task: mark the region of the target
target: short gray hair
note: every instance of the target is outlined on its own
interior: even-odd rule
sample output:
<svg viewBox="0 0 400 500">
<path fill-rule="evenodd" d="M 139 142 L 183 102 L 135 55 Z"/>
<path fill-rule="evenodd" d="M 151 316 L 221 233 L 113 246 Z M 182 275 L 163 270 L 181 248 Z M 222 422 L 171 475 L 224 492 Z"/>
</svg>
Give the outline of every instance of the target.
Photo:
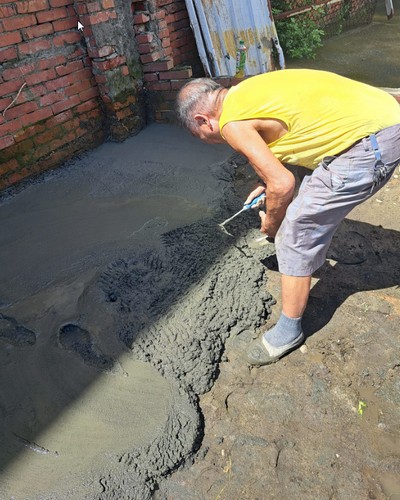
<svg viewBox="0 0 400 500">
<path fill-rule="evenodd" d="M 192 131 L 195 127 L 196 123 L 193 118 L 193 114 L 196 112 L 214 112 L 210 109 L 209 96 L 215 92 L 220 90 L 224 87 L 209 78 L 196 78 L 186 83 L 179 91 L 176 102 L 176 111 L 179 122 L 185 127 Z"/>
</svg>

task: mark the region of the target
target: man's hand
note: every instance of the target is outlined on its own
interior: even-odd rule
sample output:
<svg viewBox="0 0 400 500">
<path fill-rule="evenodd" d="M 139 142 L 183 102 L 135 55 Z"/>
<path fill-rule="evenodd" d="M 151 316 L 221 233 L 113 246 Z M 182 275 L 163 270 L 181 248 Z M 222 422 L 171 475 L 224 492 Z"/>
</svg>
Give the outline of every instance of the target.
<svg viewBox="0 0 400 500">
<path fill-rule="evenodd" d="M 244 203 L 246 205 L 250 203 L 257 197 L 264 193 L 266 189 L 264 186 L 259 186 L 251 192 L 248 196 Z M 259 207 L 262 204 L 264 204 L 264 200 L 263 202 L 261 199 Z M 253 207 L 256 208 L 259 206 L 257 204 L 257 207 Z"/>
<path fill-rule="evenodd" d="M 266 212 L 260 209 L 259 214 L 261 221 L 261 226 L 260 231 L 265 234 L 266 234 L 266 236 L 272 240 L 274 239 L 279 228 L 279 227 L 276 228 L 267 223 L 269 222 L 267 218 Z"/>
</svg>

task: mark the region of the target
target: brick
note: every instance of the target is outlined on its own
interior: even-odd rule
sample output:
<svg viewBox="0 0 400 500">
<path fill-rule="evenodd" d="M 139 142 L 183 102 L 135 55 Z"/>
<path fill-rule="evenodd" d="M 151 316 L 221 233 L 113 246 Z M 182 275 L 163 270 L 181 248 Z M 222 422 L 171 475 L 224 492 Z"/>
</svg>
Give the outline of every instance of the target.
<svg viewBox="0 0 400 500">
<path fill-rule="evenodd" d="M 103 9 L 110 9 L 115 7 L 115 3 L 114 0 L 102 0 L 102 5 Z"/>
<path fill-rule="evenodd" d="M 128 107 L 126 109 L 120 110 L 116 112 L 116 117 L 117 115 L 118 120 L 121 120 L 128 117 L 133 115 L 133 111 Z"/>
<path fill-rule="evenodd" d="M 100 84 L 104 84 L 108 82 L 108 81 L 107 77 L 103 74 L 96 74 L 95 77 L 96 83 Z"/>
<path fill-rule="evenodd" d="M 66 8 L 65 7 L 61 7 L 59 8 L 49 9 L 49 10 L 37 13 L 36 16 L 39 23 L 45 23 L 49 22 L 68 17 L 68 12 Z"/>
<path fill-rule="evenodd" d="M 0 150 L 8 147 L 15 143 L 14 137 L 11 135 L 5 135 L 7 136 L 0 137 Z"/>
<path fill-rule="evenodd" d="M 29 0 L 23 1 L 19 0 L 21 1 L 16 2 L 17 6 L 17 11 L 19 14 L 30 13 L 36 12 L 48 9 L 49 5 L 47 0 Z"/>
<path fill-rule="evenodd" d="M 164 48 L 170 47 L 171 43 L 169 38 L 164 38 L 162 41 L 161 46 Z"/>
<path fill-rule="evenodd" d="M 5 31 L 12 31 L 31 26 L 36 25 L 37 21 L 35 15 L 31 14 L 26 15 L 15 16 L 11 19 L 7 18 L 3 19 L 2 23 Z"/>
<path fill-rule="evenodd" d="M 51 106 L 51 105 L 64 99 L 65 97 L 64 93 L 58 92 L 52 92 L 50 93 L 42 96 L 39 101 L 39 105 L 42 107 L 45 106 Z"/>
<path fill-rule="evenodd" d="M 179 21 L 183 19 L 188 19 L 188 15 L 187 11 L 181 11 L 177 12 L 173 13 L 175 14 L 171 14 L 166 17 L 166 22 L 169 24 Z"/>
<path fill-rule="evenodd" d="M 44 39 L 42 40 L 33 40 L 28 42 L 22 43 L 18 46 L 19 53 L 22 55 L 31 55 L 41 51 L 48 50 L 51 48 L 51 44 L 49 40 Z"/>
<path fill-rule="evenodd" d="M 33 101 L 31 101 L 18 105 L 14 105 L 10 108 L 7 110 L 6 115 L 7 120 L 10 120 L 21 117 L 38 109 L 38 107 L 37 103 Z"/>
<path fill-rule="evenodd" d="M 18 161 L 14 158 L 4 163 L 1 163 L 0 166 L 0 175 L 4 175 L 9 172 L 17 170 L 19 167 Z"/>
<path fill-rule="evenodd" d="M 56 77 L 56 73 L 55 71 L 52 67 L 51 69 L 45 70 L 38 73 L 31 74 L 26 76 L 26 83 L 30 86 L 40 83 L 55 79 Z"/>
<path fill-rule="evenodd" d="M 172 3 L 171 2 L 168 6 L 167 4 L 164 9 L 166 13 L 170 14 L 178 11 L 185 10 L 187 11 L 186 6 L 184 1 L 176 1 Z"/>
<path fill-rule="evenodd" d="M 47 23 L 35 26 L 22 30 L 22 33 L 25 40 L 30 40 L 32 39 L 41 37 L 52 34 L 54 31 L 53 27 L 51 23 Z"/>
<path fill-rule="evenodd" d="M 8 17 L 15 16 L 16 14 L 16 9 L 15 5 L 11 5 L 13 4 L 10 5 L 0 6 L 0 18 L 4 20 L 4 19 Z"/>
<path fill-rule="evenodd" d="M 46 94 L 47 92 L 46 88 L 42 85 L 35 85 L 35 86 L 27 88 L 26 86 L 19 96 L 18 101 L 20 103 L 30 101 L 30 100 L 38 98 L 41 96 Z"/>
<path fill-rule="evenodd" d="M 60 125 L 56 127 L 52 127 L 51 129 L 46 129 L 45 132 L 34 137 L 34 142 L 36 145 L 40 145 L 51 142 L 53 139 L 61 136 L 63 132 L 63 129 L 61 125 Z"/>
<path fill-rule="evenodd" d="M 101 5 L 99 1 L 93 1 L 91 2 L 87 2 L 87 10 L 90 14 L 91 13 L 97 12 L 101 10 Z"/>
<path fill-rule="evenodd" d="M 86 57 L 86 50 L 84 51 L 81 46 L 77 46 L 73 47 L 69 47 L 69 50 L 75 49 L 74 50 L 72 53 L 68 53 L 68 57 L 70 61 L 71 60 L 84 57 L 85 55 Z"/>
<path fill-rule="evenodd" d="M 19 91 L 24 82 L 25 81 L 21 78 L 19 79 L 15 79 L 5 83 L 0 84 L 0 97 L 12 94 Z"/>
<path fill-rule="evenodd" d="M 136 102 L 136 98 L 134 95 L 130 95 L 128 98 L 121 102 L 119 101 L 115 101 L 113 102 L 113 106 L 114 110 L 119 110 L 131 105 L 135 103 Z"/>
<path fill-rule="evenodd" d="M 147 15 L 143 13 L 139 13 L 141 14 L 135 14 L 133 17 L 133 21 L 134 25 L 139 24 L 144 24 L 150 21 L 150 17 Z"/>
<path fill-rule="evenodd" d="M 79 114 L 84 113 L 91 110 L 96 108 L 99 107 L 99 103 L 97 99 L 91 99 L 84 102 L 80 105 L 77 107 L 77 111 Z"/>
<path fill-rule="evenodd" d="M 20 172 L 15 172 L 7 178 L 7 182 L 8 182 L 10 186 L 19 182 L 24 179 L 24 175 Z"/>
<path fill-rule="evenodd" d="M 164 19 L 166 18 L 166 14 L 165 10 L 158 10 L 153 14 L 151 15 L 151 19 L 154 20 L 159 20 Z"/>
<path fill-rule="evenodd" d="M 25 115 L 20 118 L 20 120 L 22 124 L 22 126 L 27 126 L 32 125 L 53 115 L 51 107 L 46 107 Z"/>
<path fill-rule="evenodd" d="M 192 38 L 187 34 L 186 35 L 175 39 L 171 41 L 171 46 L 172 44 L 173 48 L 178 48 L 186 45 L 192 42 Z"/>
<path fill-rule="evenodd" d="M 46 126 L 50 128 L 51 128 L 61 123 L 63 123 L 67 121 L 72 119 L 73 115 L 71 111 L 72 110 L 68 110 L 57 114 L 52 117 L 46 122 Z"/>
<path fill-rule="evenodd" d="M 70 17 L 65 19 L 57 20 L 52 22 L 53 27 L 55 32 L 64 31 L 65 31 L 73 29 L 77 29 L 78 23 L 78 19 L 75 15 L 75 17 Z"/>
<path fill-rule="evenodd" d="M 37 61 L 36 62 L 36 71 L 40 71 L 58 66 L 63 64 L 66 63 L 66 57 L 63 55 L 59 54 L 59 55 L 51 57 L 41 59 Z"/>
<path fill-rule="evenodd" d="M 13 119 L 15 120 L 10 120 L 0 125 L 0 137 L 4 135 L 10 134 L 14 134 L 22 128 L 22 124 L 20 120 L 18 119 Z"/>
<path fill-rule="evenodd" d="M 126 62 L 126 60 L 125 56 L 119 56 L 103 61 L 93 61 L 93 68 L 102 71 L 108 71 L 116 68 L 120 66 Z"/>
<path fill-rule="evenodd" d="M 158 73 L 145 73 L 144 76 L 144 80 L 148 82 L 153 81 L 158 81 Z"/>
<path fill-rule="evenodd" d="M 76 12 L 79 16 L 84 15 L 88 13 L 87 7 L 85 3 L 79 3 L 75 5 Z"/>
<path fill-rule="evenodd" d="M 115 52 L 115 48 L 112 46 L 104 46 L 102 47 L 98 47 L 97 52 L 98 55 L 95 57 L 100 57 L 100 58 L 109 56 Z"/>
<path fill-rule="evenodd" d="M 74 3 L 73 0 L 49 0 L 50 4 L 51 7 L 55 8 L 63 6 L 71 5 Z"/>
<path fill-rule="evenodd" d="M 172 4 L 174 0 L 157 0 L 156 3 L 157 7 L 161 7 L 169 4 Z"/>
<path fill-rule="evenodd" d="M 62 77 L 56 78 L 50 82 L 46 82 L 45 86 L 48 91 L 56 91 L 64 88 L 75 83 L 77 78 L 70 74 Z"/>
<path fill-rule="evenodd" d="M 74 119 L 64 123 L 63 125 L 63 129 L 67 131 L 76 130 L 76 128 L 78 128 L 80 123 L 80 119 L 78 118 L 74 118 Z"/>
<path fill-rule="evenodd" d="M 91 87 L 84 91 L 79 94 L 79 96 L 82 102 L 92 99 L 99 96 L 99 91 L 97 87 Z"/>
<path fill-rule="evenodd" d="M 107 22 L 111 19 L 116 19 L 117 15 L 115 11 L 104 11 L 93 14 L 92 14 L 88 16 L 88 20 L 89 24 L 93 25 L 105 22 Z"/>
<path fill-rule="evenodd" d="M 21 34 L 17 31 L 13 31 L 8 33 L 0 34 L 0 48 L 3 47 L 7 47 L 14 44 L 20 43 L 22 40 Z"/>
<path fill-rule="evenodd" d="M 1 75 L 5 82 L 6 81 L 12 80 L 22 76 L 22 72 L 20 68 L 18 67 L 16 68 L 11 68 L 3 70 Z"/>
<path fill-rule="evenodd" d="M 56 66 L 55 70 L 58 76 L 64 76 L 71 73 L 75 72 L 81 69 L 83 69 L 83 62 L 82 60 L 78 60 L 66 64 L 64 65 Z"/>
<path fill-rule="evenodd" d="M 42 123 L 43 124 L 36 124 L 29 127 L 26 127 L 22 130 L 17 131 L 15 135 L 14 136 L 16 142 L 21 142 L 30 138 L 31 138 L 47 129 L 46 125 Z"/>
<path fill-rule="evenodd" d="M 158 23 L 158 29 L 161 30 L 166 29 L 168 26 L 165 20 L 159 20 Z"/>
<path fill-rule="evenodd" d="M 166 60 L 168 61 L 163 61 L 155 62 L 148 64 L 146 64 L 143 68 L 144 73 L 148 72 L 152 73 L 154 72 L 167 71 L 173 68 L 173 64 L 172 60 Z"/>
<path fill-rule="evenodd" d="M 146 32 L 139 34 L 136 36 L 136 40 L 139 44 L 150 43 L 152 42 L 154 38 L 154 34 L 150 32 Z"/>
<path fill-rule="evenodd" d="M 74 132 L 70 132 L 69 134 L 64 135 L 60 138 L 58 139 L 54 139 L 50 144 L 49 142 L 50 149 L 51 147 L 50 151 L 53 151 L 59 148 L 65 144 L 73 141 L 76 137 Z"/>
<path fill-rule="evenodd" d="M 159 39 L 170 38 L 170 33 L 168 28 L 164 28 L 164 29 L 158 31 L 158 37 Z"/>
<path fill-rule="evenodd" d="M 12 98 L 11 97 L 7 97 L 7 98 L 0 99 L 0 113 L 12 102 Z"/>
<path fill-rule="evenodd" d="M 171 83 L 169 82 L 163 81 L 165 82 L 161 82 L 157 81 L 159 82 L 148 82 L 147 87 L 149 90 L 158 91 L 167 91 L 171 90 Z"/>
<path fill-rule="evenodd" d="M 59 102 L 52 105 L 53 114 L 57 114 L 80 104 L 80 100 L 79 96 L 75 95 L 70 97 L 69 98 Z"/>
<path fill-rule="evenodd" d="M 171 80 L 171 89 L 174 90 L 180 90 L 185 83 L 187 83 L 188 80 L 186 79 L 182 80 Z"/>
<path fill-rule="evenodd" d="M 78 81 L 74 84 L 68 87 L 64 90 L 64 94 L 69 97 L 70 96 L 74 95 L 79 94 L 85 90 L 92 86 L 92 81 L 89 79 L 87 79 L 82 81 Z"/>
<path fill-rule="evenodd" d="M 7 47 L 7 48 L 0 50 L 0 63 L 12 61 L 18 57 L 17 49 L 14 47 Z"/>
<path fill-rule="evenodd" d="M 53 37 L 53 43 L 55 47 L 62 47 L 69 44 L 78 43 L 81 39 L 81 34 L 78 32 L 68 32 Z"/>
<path fill-rule="evenodd" d="M 140 54 L 148 54 L 152 52 L 156 49 L 156 45 L 153 43 L 141 43 L 138 48 Z"/>
<path fill-rule="evenodd" d="M 123 65 L 122 67 L 121 65 L 121 72 L 123 76 L 128 76 L 130 74 L 129 69 L 127 65 Z"/>
<path fill-rule="evenodd" d="M 149 54 L 145 54 L 140 56 L 140 60 L 143 64 L 150 63 L 160 60 L 162 58 L 163 54 L 161 51 L 155 51 Z"/>
</svg>

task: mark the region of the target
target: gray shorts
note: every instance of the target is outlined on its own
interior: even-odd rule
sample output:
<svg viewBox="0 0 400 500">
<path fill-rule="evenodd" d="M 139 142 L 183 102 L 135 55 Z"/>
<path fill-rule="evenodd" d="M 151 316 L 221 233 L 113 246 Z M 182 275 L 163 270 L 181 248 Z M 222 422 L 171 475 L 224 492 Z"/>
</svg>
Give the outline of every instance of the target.
<svg viewBox="0 0 400 500">
<path fill-rule="evenodd" d="M 290 276 L 309 276 L 323 265 L 332 238 L 339 224 L 350 211 L 357 205 L 368 199 L 384 186 L 400 163 L 400 124 L 383 129 L 375 134 L 379 148 L 378 154 L 374 150 L 374 141 L 372 137 L 363 138 L 349 149 L 338 156 L 326 157 L 310 175 L 304 178 L 297 196 L 289 206 L 275 239 L 276 252 L 280 273 Z M 380 152 L 382 162 L 377 161 Z"/>
</svg>

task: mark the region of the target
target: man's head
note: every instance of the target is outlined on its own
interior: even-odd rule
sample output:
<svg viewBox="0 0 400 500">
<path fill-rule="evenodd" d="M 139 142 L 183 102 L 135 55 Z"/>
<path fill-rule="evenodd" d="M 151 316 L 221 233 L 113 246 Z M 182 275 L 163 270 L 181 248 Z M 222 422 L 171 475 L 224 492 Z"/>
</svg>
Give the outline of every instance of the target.
<svg viewBox="0 0 400 500">
<path fill-rule="evenodd" d="M 218 122 L 222 108 L 222 103 L 226 90 L 220 85 L 208 78 L 198 78 L 190 81 L 183 86 L 179 92 L 176 103 L 176 109 L 178 118 L 182 125 L 186 127 L 192 134 L 206 142 L 211 143 L 215 143 L 224 142 L 220 135 Z"/>
</svg>

